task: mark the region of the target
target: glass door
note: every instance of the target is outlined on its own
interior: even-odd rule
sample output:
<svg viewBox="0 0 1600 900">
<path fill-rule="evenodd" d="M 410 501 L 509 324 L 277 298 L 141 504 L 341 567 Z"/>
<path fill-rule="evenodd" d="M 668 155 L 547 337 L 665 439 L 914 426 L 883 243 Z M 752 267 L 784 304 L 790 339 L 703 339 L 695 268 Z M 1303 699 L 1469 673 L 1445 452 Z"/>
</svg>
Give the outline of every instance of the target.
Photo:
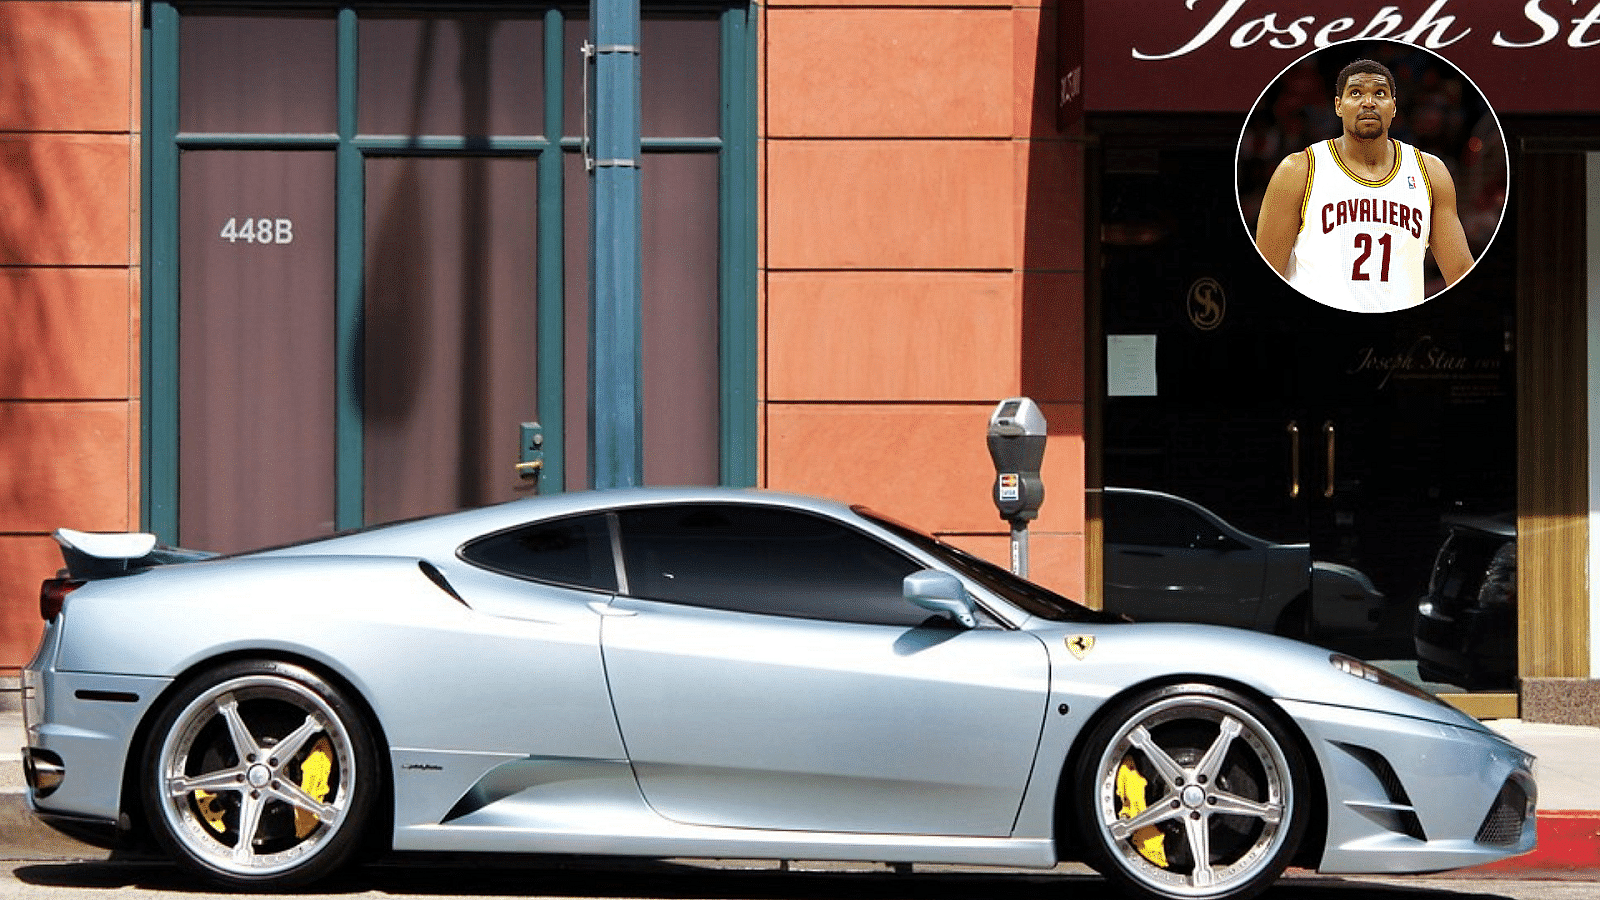
<svg viewBox="0 0 1600 900">
<path fill-rule="evenodd" d="M 1440 687 L 1498 687 L 1515 672 L 1515 628 L 1500 629 L 1496 645 L 1471 647 L 1466 631 L 1444 636 L 1452 665 L 1418 663 L 1419 636 L 1429 642 L 1422 607 L 1442 586 L 1435 569 L 1450 536 L 1515 510 L 1514 285 L 1511 241 L 1498 241 L 1465 283 L 1413 310 L 1379 316 L 1323 308 L 1289 288 L 1261 261 L 1239 219 L 1234 176 L 1234 148 L 1219 126 L 1212 135 L 1107 138 L 1100 159 L 1099 298 L 1108 367 L 1102 418 L 1105 595 L 1109 608 L 1125 601 L 1146 617 L 1195 620 L 1180 598 L 1204 596 L 1217 611 L 1208 619 L 1293 636 L 1391 663 L 1410 678 L 1436 679 Z"/>
</svg>

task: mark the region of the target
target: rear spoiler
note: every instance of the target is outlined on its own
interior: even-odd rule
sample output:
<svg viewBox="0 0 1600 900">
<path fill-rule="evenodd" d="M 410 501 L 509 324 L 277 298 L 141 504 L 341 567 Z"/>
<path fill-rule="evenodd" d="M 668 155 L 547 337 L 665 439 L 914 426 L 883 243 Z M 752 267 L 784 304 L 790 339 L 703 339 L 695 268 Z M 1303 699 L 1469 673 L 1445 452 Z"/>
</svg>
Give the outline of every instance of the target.
<svg viewBox="0 0 1600 900">
<path fill-rule="evenodd" d="M 145 570 L 154 566 L 198 561 L 215 557 L 214 553 L 170 547 L 159 544 L 155 535 L 147 533 L 90 533 L 61 527 L 52 534 L 60 546 L 68 578 L 83 580 L 114 577 Z"/>
</svg>

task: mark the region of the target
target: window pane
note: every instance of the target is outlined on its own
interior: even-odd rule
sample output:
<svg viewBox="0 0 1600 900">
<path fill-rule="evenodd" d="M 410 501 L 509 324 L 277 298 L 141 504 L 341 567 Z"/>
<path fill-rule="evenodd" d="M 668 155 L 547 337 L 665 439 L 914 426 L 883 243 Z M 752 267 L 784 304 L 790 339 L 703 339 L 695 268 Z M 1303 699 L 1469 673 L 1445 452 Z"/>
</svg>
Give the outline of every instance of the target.
<svg viewBox="0 0 1600 900">
<path fill-rule="evenodd" d="M 584 7 L 565 17 L 564 23 L 564 39 L 562 43 L 565 53 L 562 61 L 563 77 L 563 109 L 564 135 L 577 137 L 584 134 L 585 96 L 585 71 L 586 61 L 579 48 L 593 37 Z M 588 73 L 592 78 L 592 68 Z"/>
<path fill-rule="evenodd" d="M 402 157 L 369 159 L 366 182 L 366 276 L 363 359 L 365 515 L 369 524 L 513 499 L 524 486 L 514 471 L 520 422 L 537 420 L 536 160 Z"/>
<path fill-rule="evenodd" d="M 462 553 L 470 562 L 509 575 L 584 589 L 611 592 L 616 591 L 616 572 L 611 551 L 610 534 L 606 517 L 597 515 L 554 522 L 540 523 L 478 540 L 468 545 Z"/>
<path fill-rule="evenodd" d="M 227 552 L 331 533 L 334 528 L 334 405 L 337 387 L 334 359 L 334 159 L 331 153 L 255 151 L 186 152 L 181 158 L 179 403 L 180 407 L 179 541 L 190 546 Z"/>
<path fill-rule="evenodd" d="M 645 483 L 653 485 L 713 485 L 720 482 L 720 310 L 718 268 L 718 158 L 711 154 L 648 154 L 642 171 L 642 307 L 645 416 Z"/>
<path fill-rule="evenodd" d="M 721 134 L 720 115 L 720 21 L 715 15 L 662 17 L 646 12 L 641 22 L 640 91 L 641 134 L 645 137 L 717 137 Z M 584 133 L 583 55 L 574 48 L 564 60 L 564 110 L 565 134 L 575 136 Z M 567 47 L 576 48 L 590 38 L 589 21 L 580 15 L 566 21 Z"/>
<path fill-rule="evenodd" d="M 359 130 L 366 134 L 403 135 L 539 135 L 543 133 L 543 22 L 536 18 L 514 18 L 485 12 L 421 18 L 364 17 L 359 24 Z"/>
<path fill-rule="evenodd" d="M 248 133 L 334 133 L 337 129 L 337 44 L 335 20 L 330 16 L 185 14 L 179 23 L 179 130 L 194 132 Z"/>
<path fill-rule="evenodd" d="M 930 616 L 902 598 L 903 577 L 920 568 L 904 556 L 862 533 L 815 516 L 765 507 L 729 505 L 692 505 L 625 510 L 618 514 L 630 593 L 638 597 L 734 611 L 866 623 L 915 626 Z"/>
<path fill-rule="evenodd" d="M 645 137 L 717 137 L 720 133 L 720 22 L 715 16 L 690 18 L 645 18 L 641 23 L 641 130 Z"/>
<path fill-rule="evenodd" d="M 582 155 L 568 151 L 563 156 L 565 202 L 563 211 L 564 281 L 564 372 L 570 373 L 564 384 L 566 483 L 568 490 L 589 485 L 589 456 L 587 435 L 591 426 L 588 379 L 589 331 L 589 221 L 590 191 Z"/>
<path fill-rule="evenodd" d="M 718 484 L 721 477 L 720 424 L 720 311 L 718 196 L 718 156 L 708 153 L 647 154 L 641 173 L 642 214 L 641 239 L 645 483 L 658 486 Z M 588 371 L 588 234 L 589 184 L 581 158 L 569 153 L 566 162 L 566 366 L 568 372 Z M 587 384 L 572 378 L 567 385 L 568 486 L 587 484 Z"/>
<path fill-rule="evenodd" d="M 1202 543 L 1213 543 L 1222 537 L 1221 532 L 1210 522 L 1188 508 L 1161 498 L 1142 495 L 1107 493 L 1105 500 L 1105 540 L 1110 543 L 1181 548 L 1190 548 Z"/>
</svg>

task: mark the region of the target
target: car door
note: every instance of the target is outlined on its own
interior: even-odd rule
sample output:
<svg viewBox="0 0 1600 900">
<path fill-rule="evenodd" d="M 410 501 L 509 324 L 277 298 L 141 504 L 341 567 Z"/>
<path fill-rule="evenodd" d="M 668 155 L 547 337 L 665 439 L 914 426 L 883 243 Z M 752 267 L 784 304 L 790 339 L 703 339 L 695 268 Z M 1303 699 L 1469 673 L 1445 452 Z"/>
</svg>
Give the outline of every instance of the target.
<svg viewBox="0 0 1600 900">
<path fill-rule="evenodd" d="M 901 580 L 920 565 L 880 541 L 842 522 L 794 510 L 741 503 L 624 510 L 618 516 L 627 579 L 626 594 L 613 601 L 602 627 L 603 652 L 624 744 L 646 799 L 662 816 L 687 824 L 803 831 L 1003 836 L 1010 833 L 1034 759 L 1047 699 L 1048 658 L 1038 638 L 988 621 L 969 631 L 911 605 L 901 597 Z"/>
</svg>

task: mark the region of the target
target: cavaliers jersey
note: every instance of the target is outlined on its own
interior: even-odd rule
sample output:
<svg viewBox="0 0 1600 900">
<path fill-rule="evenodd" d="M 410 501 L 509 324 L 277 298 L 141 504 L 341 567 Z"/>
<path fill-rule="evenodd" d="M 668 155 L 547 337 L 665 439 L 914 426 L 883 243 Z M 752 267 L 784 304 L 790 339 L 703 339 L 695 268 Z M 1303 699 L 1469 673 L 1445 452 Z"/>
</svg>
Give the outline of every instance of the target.
<svg viewBox="0 0 1600 900">
<path fill-rule="evenodd" d="M 1370 181 L 1353 174 L 1340 157 L 1333 139 L 1307 147 L 1309 170 L 1301 214 L 1301 225 L 1289 265 L 1289 284 L 1324 305 L 1357 312 L 1385 312 L 1411 307 L 1424 302 L 1424 259 L 1431 229 L 1431 188 L 1419 150 L 1392 138 L 1394 166 L 1382 180 Z"/>
</svg>

